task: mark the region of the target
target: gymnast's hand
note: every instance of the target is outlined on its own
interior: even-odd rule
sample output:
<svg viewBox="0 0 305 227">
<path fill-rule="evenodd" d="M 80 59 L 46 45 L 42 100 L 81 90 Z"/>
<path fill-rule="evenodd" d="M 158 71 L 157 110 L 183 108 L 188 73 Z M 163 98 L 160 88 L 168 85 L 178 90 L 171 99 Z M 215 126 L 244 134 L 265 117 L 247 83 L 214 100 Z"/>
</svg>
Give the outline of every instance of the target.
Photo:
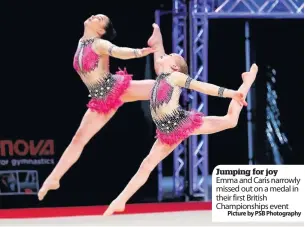
<svg viewBox="0 0 305 227">
<path fill-rule="evenodd" d="M 247 106 L 247 102 L 245 101 L 245 97 L 243 93 L 239 91 L 232 91 L 232 99 L 233 99 L 238 102 L 241 106 Z"/>
<path fill-rule="evenodd" d="M 139 49 L 139 53 L 141 57 L 143 57 L 155 52 L 156 51 L 152 48 L 141 48 L 143 49 Z"/>
</svg>

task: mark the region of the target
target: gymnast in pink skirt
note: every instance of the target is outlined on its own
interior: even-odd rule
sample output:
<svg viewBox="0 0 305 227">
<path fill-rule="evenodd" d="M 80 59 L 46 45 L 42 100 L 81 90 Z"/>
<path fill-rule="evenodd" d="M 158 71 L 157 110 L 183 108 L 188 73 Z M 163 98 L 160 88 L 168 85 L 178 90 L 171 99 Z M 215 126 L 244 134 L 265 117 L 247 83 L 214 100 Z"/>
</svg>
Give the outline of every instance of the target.
<svg viewBox="0 0 305 227">
<path fill-rule="evenodd" d="M 185 139 L 192 135 L 209 134 L 216 133 L 227 129 L 234 128 L 237 124 L 242 107 L 246 105 L 245 99 L 248 92 L 255 80 L 258 68 L 254 63 L 249 71 L 242 74 L 243 83 L 237 91 L 228 89 L 207 83 L 197 81 L 188 76 L 188 68 L 186 63 L 182 57 L 176 54 L 165 55 L 163 45 L 162 36 L 158 25 L 154 24 L 154 30 L 152 35 L 147 44 L 154 49 L 155 70 L 158 76 L 153 87 L 150 100 L 150 105 L 151 113 L 157 129 L 156 134 L 157 139 L 148 155 L 141 164 L 139 169 L 122 192 L 110 205 L 103 215 L 107 216 L 116 212 L 120 212 L 124 211 L 126 202 L 139 190 L 142 185 L 144 185 L 153 169 L 166 157 Z M 179 99 L 182 87 L 209 95 L 223 97 L 232 99 L 227 112 L 226 116 L 204 116 L 199 112 L 183 110 L 179 105 Z"/>
<path fill-rule="evenodd" d="M 89 141 L 112 117 L 120 106 L 125 102 L 129 102 L 141 100 L 149 100 L 151 91 L 154 84 L 154 80 L 133 81 L 130 75 L 125 71 L 120 70 L 115 74 L 109 73 L 109 56 L 121 59 L 129 59 L 143 57 L 153 53 L 153 48 L 134 49 L 125 47 L 119 47 L 109 42 L 116 37 L 116 32 L 110 20 L 107 16 L 99 14 L 90 17 L 84 23 L 84 32 L 83 36 L 80 40 L 74 58 L 73 66 L 89 90 L 89 96 L 91 99 L 87 105 L 88 109 L 84 116 L 78 129 L 71 142 L 64 152 L 58 163 L 41 188 L 38 194 L 39 201 L 43 199 L 49 190 L 56 190 L 60 186 L 59 182 L 63 176 L 79 158 L 85 146 Z"/>
</svg>

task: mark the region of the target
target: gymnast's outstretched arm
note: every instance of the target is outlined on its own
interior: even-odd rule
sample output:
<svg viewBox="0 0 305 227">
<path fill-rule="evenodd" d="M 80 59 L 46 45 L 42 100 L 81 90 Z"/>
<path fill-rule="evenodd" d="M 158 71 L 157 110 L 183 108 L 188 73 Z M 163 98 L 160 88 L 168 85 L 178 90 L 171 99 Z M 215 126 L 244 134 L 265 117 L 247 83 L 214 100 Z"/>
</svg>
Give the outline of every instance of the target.
<svg viewBox="0 0 305 227">
<path fill-rule="evenodd" d="M 240 103 L 242 105 L 248 105 L 246 104 L 244 95 L 240 92 L 234 90 L 228 89 L 212 84 L 199 81 L 196 80 L 187 75 L 184 74 L 180 72 L 173 72 L 171 76 L 174 83 L 178 86 L 197 91 L 211 96 L 215 96 L 234 99 Z"/>
<path fill-rule="evenodd" d="M 106 40 L 103 40 L 101 39 L 96 42 L 96 49 L 100 55 L 108 55 L 117 58 L 125 60 L 130 59 L 143 57 L 148 55 L 154 52 L 155 51 L 151 48 L 148 48 L 136 49 L 125 47 L 119 47 Z"/>
</svg>

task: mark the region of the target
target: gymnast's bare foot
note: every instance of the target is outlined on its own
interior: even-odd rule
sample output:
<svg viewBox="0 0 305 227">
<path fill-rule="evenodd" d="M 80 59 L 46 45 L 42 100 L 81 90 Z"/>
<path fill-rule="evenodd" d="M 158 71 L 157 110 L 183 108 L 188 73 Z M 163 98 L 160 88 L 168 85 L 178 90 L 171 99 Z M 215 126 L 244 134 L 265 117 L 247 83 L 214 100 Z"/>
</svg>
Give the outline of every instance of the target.
<svg viewBox="0 0 305 227">
<path fill-rule="evenodd" d="M 244 83 L 251 85 L 252 85 L 256 78 L 256 77 L 258 70 L 258 66 L 255 64 L 254 63 L 251 67 L 249 72 L 246 72 L 242 74 L 242 78 Z"/>
<path fill-rule="evenodd" d="M 43 185 L 39 191 L 38 194 L 38 198 L 40 201 L 44 199 L 45 195 L 49 192 L 47 191 L 53 190 L 57 190 L 60 186 L 59 182 L 58 180 L 50 179 L 46 179 L 46 180 L 43 184 Z"/>
<path fill-rule="evenodd" d="M 148 46 L 155 48 L 157 44 L 158 45 L 162 45 L 162 37 L 159 26 L 158 25 L 154 23 L 152 26 L 153 26 L 153 33 L 149 39 L 148 42 Z"/>
<path fill-rule="evenodd" d="M 104 212 L 103 216 L 109 216 L 116 212 L 123 212 L 125 209 L 125 203 L 123 203 L 118 200 L 114 200 L 109 206 L 105 212 Z"/>
</svg>

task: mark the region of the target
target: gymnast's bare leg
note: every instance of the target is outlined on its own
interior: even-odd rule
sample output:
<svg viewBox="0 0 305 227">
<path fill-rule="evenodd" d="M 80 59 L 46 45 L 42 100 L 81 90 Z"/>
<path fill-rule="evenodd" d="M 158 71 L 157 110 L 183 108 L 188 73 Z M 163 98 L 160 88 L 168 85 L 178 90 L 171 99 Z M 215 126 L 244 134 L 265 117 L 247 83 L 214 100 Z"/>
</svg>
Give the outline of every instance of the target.
<svg viewBox="0 0 305 227">
<path fill-rule="evenodd" d="M 232 99 L 229 106 L 227 113 L 225 116 L 208 116 L 204 117 L 204 122 L 201 127 L 195 130 L 193 134 L 194 135 L 207 134 L 211 134 L 216 133 L 222 131 L 226 129 L 234 128 L 237 125 L 241 110 L 242 110 L 243 106 L 240 105 L 237 101 Z M 257 73 L 258 69 L 257 65 L 253 64 L 249 72 L 246 72 L 242 74 L 243 84 L 239 87 L 238 91 L 240 92 L 246 97 L 250 89 L 256 78 Z"/>
<path fill-rule="evenodd" d="M 42 200 L 49 190 L 55 190 L 59 188 L 60 184 L 59 185 L 60 180 L 63 176 L 72 166 L 79 158 L 83 150 L 86 145 L 90 140 L 100 129 L 104 127 L 107 122 L 112 118 L 116 111 L 113 111 L 106 115 L 101 114 L 96 112 L 92 112 L 91 110 L 87 110 L 82 120 L 80 125 L 75 134 L 69 145 L 64 152 L 58 163 L 50 175 L 44 183 L 38 194 L 39 200 Z M 153 80 L 144 80 L 142 81 L 131 81 L 129 87 L 126 92 L 121 98 L 123 102 L 131 102 L 141 100 L 148 100 L 150 96 L 150 92 L 154 82 Z"/>
<path fill-rule="evenodd" d="M 176 148 L 179 143 L 175 145 L 170 146 L 163 144 L 158 140 L 156 140 L 150 152 L 146 158 L 142 162 L 136 174 L 135 174 L 127 185 L 117 198 L 113 201 L 105 212 L 103 216 L 108 216 L 113 214 L 115 212 L 121 212 L 125 210 L 125 205 L 132 195 L 134 195 L 139 189 L 141 187 L 145 184 L 148 179 L 150 174 L 157 165 L 165 158 Z"/>
<path fill-rule="evenodd" d="M 125 210 L 125 205 L 130 198 L 145 184 L 148 179 L 150 174 L 156 166 L 176 148 L 178 144 L 171 146 L 164 144 L 162 144 L 158 139 L 153 146 L 148 156 L 144 159 L 139 168 L 137 172 L 130 181 L 125 188 L 117 198 L 113 201 L 103 215 L 107 216 L 111 215 L 115 212 L 121 212 Z M 229 106 L 227 115 L 222 117 L 210 116 L 204 117 L 204 122 L 201 127 L 194 131 L 193 135 L 204 134 L 210 134 L 222 131 L 227 129 L 234 128 L 237 124 L 239 116 L 243 106 L 236 101 L 232 100 Z M 246 96 L 252 84 L 255 80 L 257 72 L 257 65 L 252 65 L 250 72 L 243 73 L 243 83 L 240 87 L 238 91 L 242 92 Z"/>
<path fill-rule="evenodd" d="M 60 180 L 63 176 L 72 166 L 79 158 L 85 146 L 94 135 L 108 122 L 115 113 L 114 111 L 106 115 L 102 115 L 98 113 L 87 110 L 82 120 L 80 125 L 68 147 L 66 149 L 60 159 L 58 163 L 50 175 L 44 183 L 38 194 L 39 200 L 42 200 L 49 190 L 55 190 L 59 188 L 59 184 Z"/>
</svg>

